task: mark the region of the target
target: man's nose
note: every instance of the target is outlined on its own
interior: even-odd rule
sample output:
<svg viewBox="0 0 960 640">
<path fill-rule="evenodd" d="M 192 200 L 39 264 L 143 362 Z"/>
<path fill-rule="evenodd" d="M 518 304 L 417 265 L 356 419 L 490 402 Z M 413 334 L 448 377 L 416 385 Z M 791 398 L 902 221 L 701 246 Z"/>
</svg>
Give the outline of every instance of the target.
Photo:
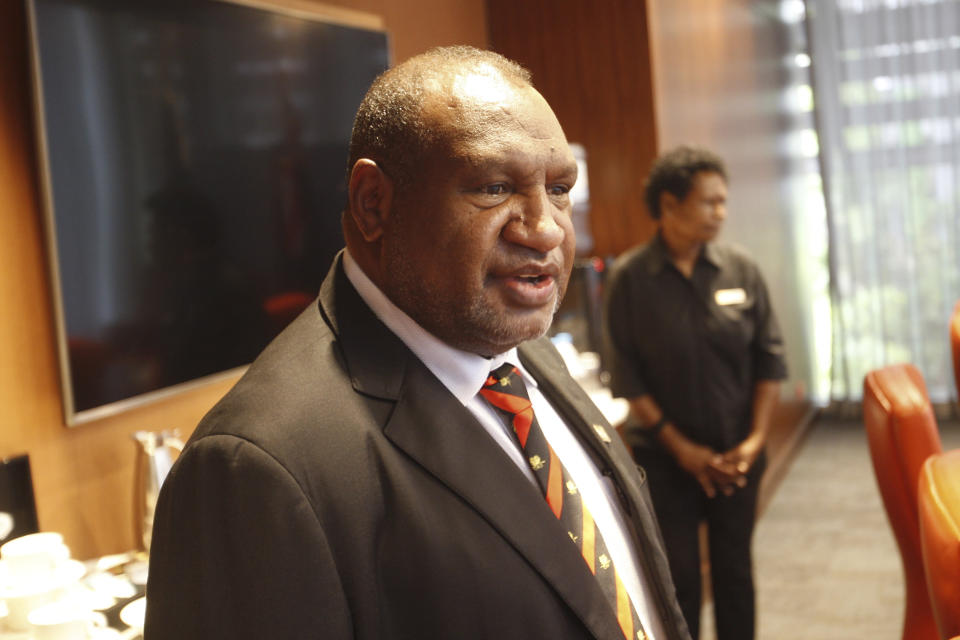
<svg viewBox="0 0 960 640">
<path fill-rule="evenodd" d="M 504 239 L 512 243 L 525 246 L 541 253 L 546 253 L 557 247 L 564 241 L 566 230 L 558 221 L 558 216 L 570 216 L 569 207 L 558 207 L 550 198 L 545 190 L 539 190 L 524 199 L 519 209 L 505 227 L 503 233 Z"/>
</svg>

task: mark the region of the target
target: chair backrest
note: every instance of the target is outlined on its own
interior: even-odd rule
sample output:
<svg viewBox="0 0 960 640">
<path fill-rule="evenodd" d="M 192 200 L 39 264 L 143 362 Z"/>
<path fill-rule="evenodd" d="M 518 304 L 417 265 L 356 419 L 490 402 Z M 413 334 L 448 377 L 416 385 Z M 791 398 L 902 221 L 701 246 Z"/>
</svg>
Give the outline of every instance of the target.
<svg viewBox="0 0 960 640">
<path fill-rule="evenodd" d="M 960 398 L 960 301 L 958 301 L 952 313 L 949 330 L 954 372 L 954 379 L 958 394 L 958 398 Z"/>
<path fill-rule="evenodd" d="M 922 554 L 930 600 L 941 638 L 948 639 L 960 633 L 960 450 L 953 450 L 929 457 L 923 466 L 918 487 L 918 495 Z"/>
<path fill-rule="evenodd" d="M 920 547 L 917 496 L 918 481 L 922 465 L 929 456 L 942 450 L 939 432 L 922 374 L 911 364 L 898 364 L 870 371 L 864 378 L 863 416 L 874 470 L 887 515 L 900 551 L 904 571 L 906 594 L 903 640 L 932 640 L 938 637 L 928 597 Z"/>
</svg>

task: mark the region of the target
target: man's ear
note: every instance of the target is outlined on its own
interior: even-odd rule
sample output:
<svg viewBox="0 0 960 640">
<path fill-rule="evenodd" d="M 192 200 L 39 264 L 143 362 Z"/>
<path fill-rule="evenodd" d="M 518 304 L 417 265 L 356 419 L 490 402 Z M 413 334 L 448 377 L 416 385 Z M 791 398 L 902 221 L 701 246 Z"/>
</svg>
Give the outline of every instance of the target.
<svg viewBox="0 0 960 640">
<path fill-rule="evenodd" d="M 676 196 L 668 191 L 661 191 L 659 198 L 659 204 L 661 219 L 665 214 L 672 213 L 677 208 L 679 201 Z"/>
<path fill-rule="evenodd" d="M 351 171 L 348 192 L 349 201 L 348 213 L 366 242 L 373 242 L 379 239 L 384 231 L 384 225 L 389 216 L 394 190 L 393 182 L 372 159 L 362 158 L 356 162 Z"/>
</svg>

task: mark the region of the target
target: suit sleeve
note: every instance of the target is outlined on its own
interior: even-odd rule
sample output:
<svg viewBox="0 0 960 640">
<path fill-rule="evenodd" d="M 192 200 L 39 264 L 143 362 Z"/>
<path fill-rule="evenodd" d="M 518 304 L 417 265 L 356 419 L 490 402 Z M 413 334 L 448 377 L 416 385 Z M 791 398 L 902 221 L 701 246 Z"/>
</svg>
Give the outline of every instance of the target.
<svg viewBox="0 0 960 640">
<path fill-rule="evenodd" d="M 302 490 L 289 473 L 264 451 L 243 439 L 218 434 L 193 442 L 179 459 L 164 484 L 156 510 L 149 567 L 145 640 L 236 640 L 272 638 L 327 638 L 335 640 L 353 638 L 347 603 L 323 528 Z"/>
</svg>

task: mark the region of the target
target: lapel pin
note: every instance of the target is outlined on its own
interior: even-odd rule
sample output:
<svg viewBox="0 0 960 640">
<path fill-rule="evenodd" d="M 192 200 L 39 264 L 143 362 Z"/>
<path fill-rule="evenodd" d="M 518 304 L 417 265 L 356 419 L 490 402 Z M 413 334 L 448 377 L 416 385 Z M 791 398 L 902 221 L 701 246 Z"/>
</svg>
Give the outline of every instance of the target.
<svg viewBox="0 0 960 640">
<path fill-rule="evenodd" d="M 593 428 L 598 436 L 604 443 L 609 444 L 611 443 L 611 439 L 605 428 L 599 424 L 592 424 Z"/>
</svg>

